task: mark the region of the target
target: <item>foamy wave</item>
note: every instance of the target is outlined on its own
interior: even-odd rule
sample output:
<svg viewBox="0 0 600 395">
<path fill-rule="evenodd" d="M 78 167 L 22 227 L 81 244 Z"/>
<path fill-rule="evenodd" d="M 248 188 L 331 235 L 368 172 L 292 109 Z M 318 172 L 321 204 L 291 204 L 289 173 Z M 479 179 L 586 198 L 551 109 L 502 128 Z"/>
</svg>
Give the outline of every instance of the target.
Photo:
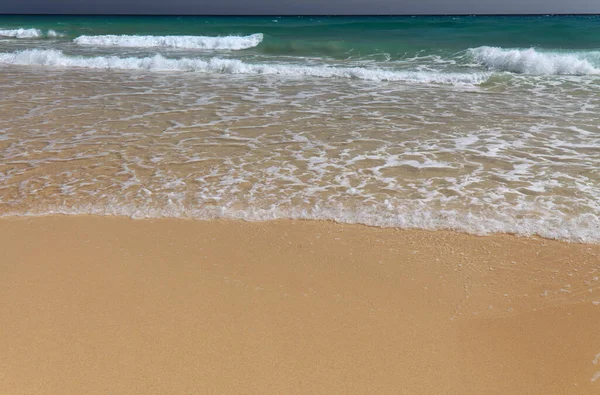
<svg viewBox="0 0 600 395">
<path fill-rule="evenodd" d="M 411 71 L 393 71 L 374 68 L 354 67 L 308 66 L 278 64 L 252 64 L 233 59 L 211 58 L 207 60 L 196 58 L 184 58 L 178 59 L 166 58 L 160 55 L 139 58 L 135 57 L 124 58 L 113 56 L 86 57 L 65 55 L 62 51 L 54 50 L 39 50 L 35 49 L 9 53 L 0 54 L 0 63 L 16 65 L 35 65 L 52 67 L 137 70 L 194 72 L 230 74 L 273 75 L 296 77 L 343 78 L 377 81 L 402 81 L 406 82 L 466 85 L 473 85 L 485 82 L 489 77 L 490 73 L 446 73 Z"/>
<path fill-rule="evenodd" d="M 260 44 L 263 39 L 263 34 L 259 33 L 246 36 L 222 36 L 218 37 L 200 36 L 152 36 L 130 35 L 117 35 L 81 36 L 74 39 L 75 43 L 81 45 L 124 47 L 147 48 L 156 47 L 190 49 L 227 50 L 240 50 L 254 47 Z"/>
<path fill-rule="evenodd" d="M 0 29 L 0 37 L 21 38 L 35 38 L 43 36 L 43 32 L 41 30 L 33 28 L 28 29 L 21 28 L 17 29 Z"/>
<path fill-rule="evenodd" d="M 480 214 L 462 213 L 452 210 L 435 211 L 407 209 L 391 211 L 380 205 L 365 207 L 357 211 L 340 206 L 336 207 L 317 207 L 310 209 L 273 207 L 265 209 L 251 207 L 243 209 L 236 209 L 224 206 L 212 206 L 196 208 L 185 208 L 175 204 L 164 208 L 145 207 L 123 204 L 105 206 L 85 205 L 77 207 L 71 206 L 61 206 L 48 209 L 3 213 L 0 217 L 21 216 L 72 215 L 91 215 L 127 217 L 135 219 L 172 218 L 201 220 L 230 219 L 250 221 L 265 221 L 281 219 L 322 220 L 387 228 L 435 230 L 451 230 L 478 235 L 505 233 L 523 236 L 539 236 L 550 239 L 562 240 L 571 242 L 600 243 L 600 217 L 592 214 L 586 214 L 570 219 L 548 218 L 524 218 L 506 213 L 489 212 Z"/>
<path fill-rule="evenodd" d="M 53 37 L 51 38 L 58 37 L 64 37 L 65 35 L 66 34 L 59 33 L 54 30 L 48 30 L 47 34 L 47 37 Z"/>
<path fill-rule="evenodd" d="M 65 35 L 54 30 L 49 30 L 45 32 L 39 29 L 33 28 L 24 29 L 23 27 L 18 29 L 0 29 L 0 37 L 17 38 L 25 39 L 49 37 L 50 38 L 62 37 Z"/>
<path fill-rule="evenodd" d="M 524 74 L 543 75 L 585 75 L 600 74 L 600 68 L 595 66 L 600 59 L 600 52 L 594 52 L 566 53 L 550 52 L 541 52 L 532 48 L 528 49 L 506 49 L 495 47 L 484 46 L 484 47 L 469 49 L 468 53 L 477 62 L 492 70 L 501 71 L 505 71 Z"/>
</svg>

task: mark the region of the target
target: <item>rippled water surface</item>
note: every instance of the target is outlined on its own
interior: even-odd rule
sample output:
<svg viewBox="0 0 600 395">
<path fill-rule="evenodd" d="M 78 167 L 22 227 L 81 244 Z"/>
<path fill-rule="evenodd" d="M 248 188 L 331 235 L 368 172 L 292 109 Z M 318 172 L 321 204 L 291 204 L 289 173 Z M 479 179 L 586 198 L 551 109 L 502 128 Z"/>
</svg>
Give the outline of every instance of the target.
<svg viewBox="0 0 600 395">
<path fill-rule="evenodd" d="M 235 218 L 254 220 L 277 218 L 323 219 L 383 226 L 456 229 L 479 234 L 499 231 L 591 242 L 600 242 L 600 78 L 596 77 L 600 57 L 591 49 L 552 51 L 542 48 L 475 47 L 446 57 L 415 53 L 412 58 L 380 60 L 328 57 L 256 53 L 270 39 L 235 31 L 240 36 L 164 40 L 156 35 L 143 38 L 96 38 L 81 45 L 59 27 L 47 25 L 37 37 L 6 36 L 0 64 L 0 213 L 6 215 L 76 214 L 81 213 L 125 215 L 134 217 Z M 253 45 L 247 49 L 222 49 L 222 45 Z M 171 43 L 188 46 L 174 54 Z M 133 40 L 138 48 L 120 46 Z M 204 45 L 196 52 L 189 45 Z"/>
</svg>

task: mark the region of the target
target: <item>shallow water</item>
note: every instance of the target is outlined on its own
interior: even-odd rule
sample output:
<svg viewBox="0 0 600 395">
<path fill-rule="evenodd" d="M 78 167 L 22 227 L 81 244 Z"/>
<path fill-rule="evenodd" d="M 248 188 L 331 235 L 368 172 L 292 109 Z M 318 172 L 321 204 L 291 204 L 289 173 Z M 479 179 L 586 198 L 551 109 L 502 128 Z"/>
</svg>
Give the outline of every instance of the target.
<svg viewBox="0 0 600 395">
<path fill-rule="evenodd" d="M 444 57 L 430 53 L 379 60 L 285 53 L 270 54 L 262 47 L 272 39 L 268 29 L 241 32 L 232 21 L 229 31 L 237 37 L 219 41 L 206 34 L 190 40 L 145 38 L 137 48 L 114 45 L 114 37 L 83 45 L 76 44 L 73 31 L 50 24 L 36 27 L 44 33 L 36 38 L 8 38 L 0 43 L 0 213 L 7 215 L 77 214 L 82 213 L 125 215 L 133 217 L 240 218 L 255 220 L 278 218 L 325 219 L 381 226 L 458 229 L 472 233 L 507 232 L 589 242 L 600 242 L 600 75 L 600 58 L 592 48 L 564 49 L 475 47 Z M 248 34 L 264 33 L 263 41 L 247 50 L 191 48 L 189 43 L 248 42 Z M 99 24 L 92 36 L 110 32 L 110 26 Z M 448 34 L 465 34 L 449 20 Z M 166 42 L 184 43 L 189 47 L 154 46 Z M 65 36 L 47 37 L 49 29 Z M 478 22 L 477 29 L 485 29 L 486 23 Z"/>
</svg>

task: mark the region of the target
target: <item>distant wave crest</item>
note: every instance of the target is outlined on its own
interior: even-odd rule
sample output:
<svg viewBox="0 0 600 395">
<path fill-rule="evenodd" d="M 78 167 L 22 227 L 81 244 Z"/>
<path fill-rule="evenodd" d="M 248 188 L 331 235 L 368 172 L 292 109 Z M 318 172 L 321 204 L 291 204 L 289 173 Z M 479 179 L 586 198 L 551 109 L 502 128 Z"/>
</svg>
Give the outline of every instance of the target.
<svg viewBox="0 0 600 395">
<path fill-rule="evenodd" d="M 16 65 L 38 65 L 42 66 L 105 69 L 193 72 L 232 74 L 275 75 L 293 77 L 308 77 L 354 79 L 377 81 L 400 81 L 416 83 L 450 84 L 459 85 L 474 85 L 483 83 L 490 77 L 490 73 L 448 73 L 428 71 L 398 71 L 375 68 L 356 67 L 309 66 L 282 64 L 256 64 L 248 63 L 235 59 L 211 58 L 207 59 L 193 58 L 185 58 L 175 59 L 157 55 L 150 57 L 128 57 L 106 56 L 86 57 L 65 55 L 62 51 L 33 49 L 9 53 L 0 54 L 0 63 Z"/>
<path fill-rule="evenodd" d="M 31 39 L 32 38 L 49 37 L 53 38 L 62 36 L 63 35 L 53 30 L 48 30 L 45 34 L 42 30 L 34 28 L 20 28 L 16 29 L 0 29 L 0 37 Z"/>
<path fill-rule="evenodd" d="M 596 66 L 600 60 L 600 52 L 595 51 L 587 52 L 546 52 L 537 50 L 532 48 L 528 49 L 507 49 L 496 47 L 485 46 L 467 50 L 473 60 L 494 71 L 504 71 L 522 74 L 539 75 L 589 75 L 600 74 L 600 68 Z"/>
<path fill-rule="evenodd" d="M 257 33 L 246 36 L 219 36 L 215 37 L 205 36 L 154 36 L 132 35 L 116 35 L 80 36 L 74 39 L 74 42 L 79 45 L 118 47 L 150 48 L 155 47 L 189 49 L 224 50 L 240 50 L 255 47 L 261 43 L 263 39 L 263 34 Z"/>
<path fill-rule="evenodd" d="M 40 37 L 44 34 L 41 30 L 33 28 L 28 29 L 21 28 L 17 29 L 0 29 L 0 37 L 19 38 L 33 38 Z"/>
</svg>

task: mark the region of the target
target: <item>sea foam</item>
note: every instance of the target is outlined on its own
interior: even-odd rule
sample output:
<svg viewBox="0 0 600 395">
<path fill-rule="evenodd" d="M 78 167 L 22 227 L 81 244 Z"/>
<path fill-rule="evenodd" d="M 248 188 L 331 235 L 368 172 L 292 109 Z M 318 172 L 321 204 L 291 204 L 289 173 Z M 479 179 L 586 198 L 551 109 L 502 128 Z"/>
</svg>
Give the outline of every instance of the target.
<svg viewBox="0 0 600 395">
<path fill-rule="evenodd" d="M 0 29 L 0 37 L 23 39 L 48 38 L 52 38 L 63 37 L 64 34 L 51 29 L 45 32 L 39 29 L 33 28 L 20 28 L 16 29 Z"/>
<path fill-rule="evenodd" d="M 0 37 L 19 38 L 35 38 L 43 36 L 43 32 L 41 30 L 33 28 L 26 29 L 22 28 L 16 29 L 0 29 Z"/>
<path fill-rule="evenodd" d="M 47 34 L 46 32 L 47 37 L 51 37 L 52 38 L 57 37 L 61 37 L 65 36 L 65 34 L 59 33 L 54 30 L 48 30 Z"/>
<path fill-rule="evenodd" d="M 31 65 L 72 68 L 112 69 L 133 70 L 194 72 L 228 74 L 267 75 L 274 75 L 292 77 L 308 77 L 354 79 L 377 81 L 399 81 L 417 83 L 450 84 L 459 85 L 476 85 L 484 82 L 490 77 L 490 73 L 448 73 L 428 71 L 399 71 L 376 68 L 359 67 L 305 66 L 276 63 L 270 64 L 258 64 L 248 63 L 235 59 L 226 59 L 214 57 L 205 59 L 197 58 L 167 58 L 161 55 L 157 55 L 150 57 L 129 57 L 105 56 L 87 57 L 67 55 L 58 50 L 44 50 L 34 49 L 8 53 L 0 54 L 0 63 L 16 65 Z"/>
<path fill-rule="evenodd" d="M 149 48 L 155 47 L 189 49 L 220 50 L 240 50 L 254 47 L 260 44 L 263 39 L 263 34 L 258 33 L 246 36 L 220 36 L 216 37 L 204 36 L 159 36 L 137 35 L 104 35 L 90 36 L 86 35 L 77 37 L 74 42 L 79 45 L 118 47 Z"/>
<path fill-rule="evenodd" d="M 600 68 L 596 66 L 600 63 L 600 52 L 595 51 L 587 52 L 543 52 L 532 48 L 528 49 L 507 49 L 496 47 L 485 46 L 476 48 L 469 49 L 468 53 L 473 60 L 494 71 L 504 71 L 523 74 L 542 75 L 587 75 L 600 74 Z"/>
<path fill-rule="evenodd" d="M 477 214 L 469 213 L 461 213 L 454 210 L 444 210 L 434 211 L 410 208 L 389 210 L 385 205 L 365 206 L 357 210 L 340 206 L 304 208 L 286 208 L 278 207 L 262 208 L 256 207 L 234 208 L 227 205 L 215 206 L 183 207 L 177 204 L 164 207 L 151 207 L 122 203 L 106 205 L 80 205 L 58 206 L 42 209 L 33 208 L 26 212 L 12 212 L 0 213 L 0 217 L 23 216 L 72 215 L 93 215 L 127 217 L 135 219 L 171 218 L 200 220 L 231 219 L 258 222 L 282 219 L 311 220 L 322 220 L 340 223 L 357 224 L 386 228 L 435 230 L 452 230 L 481 236 L 502 233 L 516 234 L 522 236 L 540 236 L 544 238 L 584 243 L 600 244 L 600 217 L 592 214 L 581 215 L 571 219 L 547 218 L 539 219 L 515 217 L 505 212 L 490 212 Z"/>
</svg>

